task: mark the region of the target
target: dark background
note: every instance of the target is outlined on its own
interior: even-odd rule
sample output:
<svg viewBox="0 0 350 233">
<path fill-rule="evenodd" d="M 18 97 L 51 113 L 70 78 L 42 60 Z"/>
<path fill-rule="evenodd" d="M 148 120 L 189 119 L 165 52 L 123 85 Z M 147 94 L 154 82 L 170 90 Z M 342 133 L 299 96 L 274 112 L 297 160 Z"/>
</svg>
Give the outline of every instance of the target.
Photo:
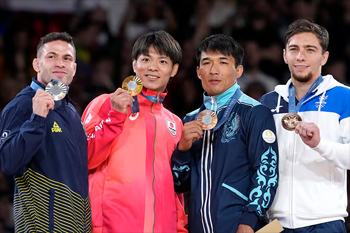
<svg viewBox="0 0 350 233">
<path fill-rule="evenodd" d="M 308 18 L 325 27 L 330 32 L 329 59 L 321 74 L 331 74 L 342 83 L 350 83 L 350 0 L 143 0 L 0 0 L 0 112 L 8 102 L 12 100 L 19 91 L 30 83 L 35 73 L 32 67 L 32 61 L 36 54 L 36 48 L 39 38 L 52 31 L 65 31 L 73 36 L 77 53 L 77 71 L 69 92 L 80 115 L 89 102 L 98 95 L 115 91 L 126 77 L 132 74 L 131 51 L 135 39 L 145 32 L 163 29 L 173 35 L 179 42 L 183 51 L 183 59 L 178 73 L 168 87 L 168 95 L 163 105 L 182 118 L 189 112 L 199 107 L 202 101 L 202 88 L 196 72 L 195 50 L 202 39 L 211 34 L 220 33 L 230 35 L 241 43 L 245 49 L 244 74 L 238 81 L 243 91 L 256 99 L 265 93 L 273 90 L 275 85 L 286 82 L 290 76 L 287 65 L 283 62 L 284 34 L 289 24 L 299 18 Z M 7 177 L 0 172 L 0 232 L 13 232 L 12 200 L 13 190 L 13 182 L 11 177 Z"/>
</svg>

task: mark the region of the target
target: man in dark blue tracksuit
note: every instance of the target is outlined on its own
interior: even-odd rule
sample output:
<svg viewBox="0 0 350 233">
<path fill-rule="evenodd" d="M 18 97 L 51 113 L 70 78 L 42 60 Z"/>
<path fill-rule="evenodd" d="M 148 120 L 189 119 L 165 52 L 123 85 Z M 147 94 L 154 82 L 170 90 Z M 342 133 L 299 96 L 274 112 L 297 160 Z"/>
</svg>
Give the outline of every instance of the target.
<svg viewBox="0 0 350 233">
<path fill-rule="evenodd" d="M 13 176 L 15 181 L 14 208 L 15 232 L 91 232 L 91 220 L 90 203 L 88 195 L 87 142 L 86 135 L 78 114 L 70 101 L 68 94 L 64 99 L 55 102 L 50 94 L 43 90 L 51 79 L 57 79 L 68 86 L 72 80 L 76 69 L 74 44 L 71 37 L 65 33 L 51 33 L 40 39 L 38 46 L 37 57 L 33 62 L 33 68 L 37 73 L 37 77 L 33 78 L 31 85 L 23 89 L 3 110 L 0 121 L 0 165 L 5 174 Z"/>
<path fill-rule="evenodd" d="M 253 232 L 260 227 L 266 211 L 272 203 L 277 188 L 278 178 L 278 154 L 274 120 L 270 111 L 258 102 L 242 93 L 235 80 L 241 76 L 243 69 L 241 64 L 244 52 L 242 47 L 229 36 L 221 35 L 214 35 L 205 39 L 201 44 L 197 52 L 197 59 L 198 63 L 197 72 L 205 91 L 204 96 L 204 102 L 200 109 L 186 115 L 182 134 L 178 147 L 172 155 L 172 166 L 176 192 L 183 192 L 190 191 L 189 208 L 189 232 Z M 204 110 L 211 110 L 216 113 L 218 121 L 213 130 L 196 118 Z"/>
</svg>

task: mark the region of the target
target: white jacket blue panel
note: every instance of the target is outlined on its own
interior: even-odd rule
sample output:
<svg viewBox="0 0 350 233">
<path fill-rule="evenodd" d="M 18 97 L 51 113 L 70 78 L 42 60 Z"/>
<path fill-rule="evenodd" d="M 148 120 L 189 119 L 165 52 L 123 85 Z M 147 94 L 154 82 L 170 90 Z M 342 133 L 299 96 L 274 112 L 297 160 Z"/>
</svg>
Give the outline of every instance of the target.
<svg viewBox="0 0 350 233">
<path fill-rule="evenodd" d="M 270 108 L 274 116 L 277 132 L 279 152 L 279 187 L 273 203 L 268 213 L 271 219 L 277 218 L 281 223 L 283 227 L 292 228 L 298 228 L 336 220 L 343 220 L 347 215 L 346 209 L 347 205 L 347 169 L 350 169 L 350 89 L 336 81 L 331 75 L 327 75 L 319 86 L 315 90 L 313 95 L 302 103 L 298 113 L 304 122 L 313 122 L 320 128 L 321 141 L 316 148 L 311 148 L 305 144 L 295 132 L 285 130 L 281 124 L 281 119 L 288 111 L 288 91 L 291 80 L 285 85 L 276 86 L 275 91 L 265 95 L 260 99 L 261 103 Z"/>
</svg>

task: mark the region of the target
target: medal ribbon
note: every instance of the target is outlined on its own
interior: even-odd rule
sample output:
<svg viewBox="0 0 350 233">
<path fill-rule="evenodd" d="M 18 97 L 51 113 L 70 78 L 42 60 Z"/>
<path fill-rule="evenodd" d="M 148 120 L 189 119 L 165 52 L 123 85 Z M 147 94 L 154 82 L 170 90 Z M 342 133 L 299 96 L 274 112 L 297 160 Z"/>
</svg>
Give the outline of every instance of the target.
<svg viewBox="0 0 350 233">
<path fill-rule="evenodd" d="M 32 83 L 31 81 L 30 87 L 35 91 L 37 91 L 39 89 L 45 90 L 45 88 L 44 88 L 37 83 L 38 82 L 37 80 L 33 78 Z M 67 93 L 68 95 L 69 86 L 67 86 Z M 60 80 L 54 79 L 51 80 L 58 81 Z"/>
<path fill-rule="evenodd" d="M 238 100 L 242 95 L 243 94 L 241 90 L 239 89 L 237 89 L 230 102 L 227 108 L 226 108 L 222 118 L 220 120 L 216 126 L 215 125 L 214 131 L 220 127 L 226 121 L 230 114 L 232 109 L 233 109 L 234 105 L 236 104 Z"/>
<path fill-rule="evenodd" d="M 289 105 L 288 110 L 289 108 L 289 113 L 298 113 L 301 106 L 302 102 L 310 96 L 313 91 L 314 93 L 314 91 L 323 80 L 322 76 L 320 75 L 317 79 L 311 86 L 304 97 L 301 99 L 300 100 L 296 106 L 295 101 L 295 89 L 293 84 L 291 83 L 289 87 Z"/>
</svg>

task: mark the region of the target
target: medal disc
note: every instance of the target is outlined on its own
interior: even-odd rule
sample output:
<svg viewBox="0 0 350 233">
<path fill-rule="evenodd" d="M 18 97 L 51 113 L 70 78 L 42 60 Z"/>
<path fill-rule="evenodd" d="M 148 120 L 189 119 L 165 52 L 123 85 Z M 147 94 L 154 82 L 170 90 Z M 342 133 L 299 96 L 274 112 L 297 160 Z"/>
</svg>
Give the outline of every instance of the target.
<svg viewBox="0 0 350 233">
<path fill-rule="evenodd" d="M 122 88 L 129 91 L 131 96 L 135 96 L 141 92 L 143 87 L 143 85 L 141 79 L 135 76 L 129 76 L 124 80 L 122 84 Z"/>
<path fill-rule="evenodd" d="M 67 86 L 63 83 L 57 80 L 51 80 L 48 84 L 45 89 L 45 91 L 49 93 L 53 96 L 54 100 L 54 101 L 58 101 L 63 99 L 66 95 L 67 91 Z"/>
<path fill-rule="evenodd" d="M 208 130 L 213 129 L 216 125 L 218 120 L 217 116 L 214 111 L 209 110 L 205 110 L 201 112 L 200 112 L 197 118 L 197 120 L 198 120 L 205 124 L 207 127 L 203 129 Z"/>
<path fill-rule="evenodd" d="M 289 113 L 285 115 L 284 115 L 281 120 L 283 128 L 290 131 L 294 131 L 298 123 L 298 122 L 302 121 L 302 119 L 298 114 L 294 113 Z"/>
</svg>

